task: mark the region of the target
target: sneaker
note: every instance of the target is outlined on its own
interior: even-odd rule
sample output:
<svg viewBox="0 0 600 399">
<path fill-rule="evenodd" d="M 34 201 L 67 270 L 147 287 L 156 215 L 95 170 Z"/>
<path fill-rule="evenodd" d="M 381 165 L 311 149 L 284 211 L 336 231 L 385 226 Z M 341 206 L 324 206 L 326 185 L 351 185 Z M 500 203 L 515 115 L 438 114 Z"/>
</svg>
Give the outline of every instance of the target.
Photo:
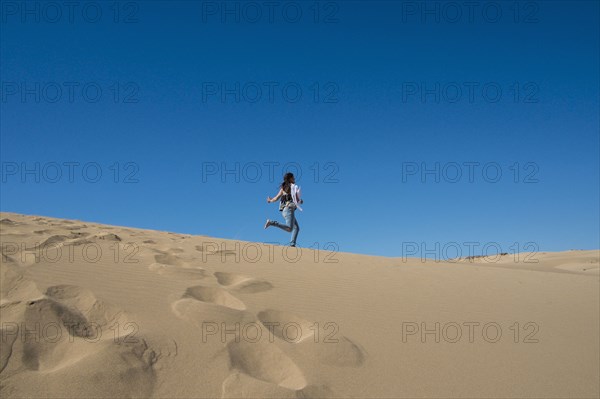
<svg viewBox="0 0 600 399">
<path fill-rule="evenodd" d="M 272 221 L 268 219 L 267 218 L 265 225 L 264 224 L 264 229 L 268 228 L 272 223 Z"/>
</svg>

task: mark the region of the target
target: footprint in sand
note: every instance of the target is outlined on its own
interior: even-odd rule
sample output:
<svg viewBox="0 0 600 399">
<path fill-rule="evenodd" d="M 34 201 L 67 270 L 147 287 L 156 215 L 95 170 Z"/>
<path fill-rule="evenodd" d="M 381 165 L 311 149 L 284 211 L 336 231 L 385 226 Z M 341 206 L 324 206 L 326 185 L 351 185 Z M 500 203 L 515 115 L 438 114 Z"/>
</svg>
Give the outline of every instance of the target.
<svg viewBox="0 0 600 399">
<path fill-rule="evenodd" d="M 274 336 L 289 343 L 299 344 L 303 342 L 308 350 L 314 350 L 317 357 L 322 363 L 339 367 L 359 367 L 363 365 L 366 357 L 364 349 L 345 336 L 339 334 L 335 323 L 330 324 L 314 323 L 290 313 L 271 309 L 267 309 L 258 313 L 257 317 L 265 327 L 270 328 Z"/>
<path fill-rule="evenodd" d="M 78 317 L 90 323 L 103 327 L 112 325 L 116 323 L 123 325 L 129 321 L 124 312 L 117 307 L 97 299 L 93 293 L 89 290 L 78 286 L 70 285 L 59 285 L 52 286 L 47 289 L 45 294 L 49 299 L 66 308 L 66 315 L 69 309 L 76 311 Z M 85 323 L 81 328 L 86 328 Z"/>
<path fill-rule="evenodd" d="M 266 281 L 257 279 L 239 274 L 222 272 L 215 272 L 214 275 L 216 277 L 219 284 L 235 291 L 246 293 L 255 293 L 267 291 L 273 288 L 272 284 Z"/>
<path fill-rule="evenodd" d="M 20 224 L 21 223 L 19 223 L 7 218 L 3 218 L 5 219 L 0 220 L 0 225 L 5 226 L 16 226 Z"/>
<path fill-rule="evenodd" d="M 87 228 L 87 225 L 83 224 L 85 225 L 74 226 L 70 227 L 65 227 L 66 230 L 71 230 L 71 231 L 75 230 L 79 230 L 83 228 Z"/>
<path fill-rule="evenodd" d="M 260 321 L 266 327 L 271 329 L 273 335 L 287 342 L 298 343 L 314 337 L 314 332 L 319 326 L 309 321 L 287 312 L 270 309 L 257 313 L 257 317 Z"/>
<path fill-rule="evenodd" d="M 25 326 L 50 326 L 43 335 L 50 339 L 40 340 L 34 335 L 27 335 L 23 338 L 22 359 L 23 364 L 28 370 L 50 371 L 61 367 L 70 363 L 73 358 L 83 357 L 94 352 L 99 345 L 85 345 L 83 338 L 95 338 L 96 330 L 92 329 L 85 317 L 78 311 L 70 308 L 50 299 L 45 298 L 28 302 L 25 309 L 23 322 Z M 73 337 L 82 338 L 77 340 Z"/>
<path fill-rule="evenodd" d="M 257 379 L 236 370 L 226 378 L 222 384 L 222 399 L 235 399 L 244 397 L 251 398 L 296 399 L 314 399 L 341 398 L 345 397 L 334 393 L 327 385 L 308 385 L 300 390 L 296 390 L 282 387 L 276 384 Z"/>
<path fill-rule="evenodd" d="M 179 317 L 203 329 L 205 328 L 204 322 L 219 324 L 224 323 L 228 325 L 252 323 L 256 323 L 256 319 L 254 315 L 246 310 L 245 304 L 225 290 L 218 287 L 192 286 L 187 289 L 181 298 L 172 304 L 172 311 Z M 222 339 L 228 340 L 232 339 L 236 336 L 232 334 Z"/>
<path fill-rule="evenodd" d="M 318 354 L 318 358 L 325 364 L 340 367 L 350 367 L 355 368 L 360 367 L 364 364 L 366 357 L 364 349 L 357 344 L 346 337 L 341 336 L 336 343 L 321 342 Z"/>
<path fill-rule="evenodd" d="M 248 311 L 236 309 L 198 300 L 198 299 L 190 297 L 184 297 L 172 303 L 171 307 L 174 314 L 178 317 L 194 325 L 203 331 L 206 328 L 205 323 L 210 323 L 214 326 L 221 326 L 223 322 L 228 326 L 232 326 L 236 323 L 242 325 L 256 322 L 254 315 Z M 223 337 L 219 334 L 209 336 L 209 338 L 215 340 L 220 340 L 222 339 L 226 341 L 235 339 L 235 334 L 230 334 Z"/>
<path fill-rule="evenodd" d="M 240 342 L 230 341 L 227 345 L 227 350 L 231 368 L 256 379 L 275 384 L 281 387 L 296 390 L 302 389 L 307 386 L 307 382 L 302 372 L 294 362 L 280 349 L 276 345 L 263 341 L 252 343 L 241 340 Z"/>
<path fill-rule="evenodd" d="M 237 298 L 222 288 L 216 287 L 194 286 L 188 288 L 182 298 L 191 298 L 199 301 L 237 310 L 245 310 L 246 308 L 245 304 Z"/>
<path fill-rule="evenodd" d="M 114 342 L 114 332 L 106 328 L 99 330 L 97 326 L 92 327 L 92 322 L 103 324 L 110 320 L 115 320 L 122 312 L 114 307 L 97 300 L 91 292 L 80 287 L 66 285 L 50 287 L 46 293 L 46 297 L 28 302 L 25 306 L 23 317 L 17 325 L 38 326 L 53 326 L 44 330 L 45 339 L 40 339 L 35 334 L 27 335 L 22 339 L 15 340 L 11 346 L 12 356 L 5 360 L 4 347 L 0 363 L 11 373 L 24 368 L 29 371 L 24 380 L 11 387 L 16 395 L 22 397 L 35 396 L 35 391 L 30 392 L 38 379 L 51 374 L 53 379 L 63 381 L 63 384 L 48 384 L 46 392 L 47 396 L 56 397 L 123 395 L 127 397 L 148 397 L 152 395 L 156 378 L 152 366 L 157 360 L 156 352 L 139 335 L 135 341 L 120 338 L 119 344 Z M 98 368 L 97 364 L 111 364 L 111 368 Z"/>
<path fill-rule="evenodd" d="M 206 254 L 211 255 L 233 255 L 237 254 L 237 250 L 217 249 L 215 248 L 219 248 L 213 245 L 209 246 L 209 248 L 208 249 L 204 248 L 205 247 L 201 245 L 197 245 L 196 244 L 195 249 L 200 252 L 206 252 Z"/>
<path fill-rule="evenodd" d="M 61 244 L 70 239 L 71 239 L 71 237 L 66 235 L 55 235 L 50 237 L 41 243 L 40 242 L 39 247 L 45 247 L 56 246 Z"/>
<path fill-rule="evenodd" d="M 64 245 L 77 245 L 90 244 L 95 242 L 95 240 L 109 241 L 112 242 L 120 242 L 121 238 L 114 234 L 109 233 L 109 234 L 96 235 L 90 236 L 90 233 L 80 232 L 72 232 L 68 235 L 54 235 L 50 237 L 38 245 L 40 248 L 49 247 L 54 247 Z"/>
<path fill-rule="evenodd" d="M 169 232 L 167 234 L 172 236 L 174 236 L 169 238 L 173 241 L 180 241 L 184 239 L 189 238 L 188 236 L 183 235 L 175 233 Z"/>
<path fill-rule="evenodd" d="M 90 235 L 89 233 L 83 232 L 72 231 L 70 234 L 71 237 L 76 238 L 85 237 Z"/>
<path fill-rule="evenodd" d="M 166 251 L 162 251 L 154 249 L 158 254 L 154 256 L 156 263 L 150 264 L 149 269 L 163 275 L 184 279 L 201 279 L 206 277 L 205 270 L 200 267 L 190 267 L 187 262 L 175 255 L 175 253 L 182 253 L 185 251 L 180 248 L 171 248 Z"/>
<path fill-rule="evenodd" d="M 182 266 L 185 264 L 183 260 L 176 256 L 166 252 L 163 252 L 155 256 L 155 261 L 158 263 L 166 265 L 175 266 Z"/>
<path fill-rule="evenodd" d="M 110 327 L 117 323 L 121 326 L 127 325 L 128 320 L 121 309 L 97 299 L 92 292 L 81 287 L 68 285 L 48 287 L 44 297 L 28 301 L 24 306 L 21 323 L 12 323 L 21 328 L 25 326 L 44 326 L 43 334 L 47 338 L 40 340 L 36 334 L 21 334 L 18 347 L 23 365 L 30 370 L 51 371 L 67 367 L 84 358 L 102 352 L 115 350 L 125 356 L 130 352 L 140 361 L 135 367 L 146 368 L 154 362 L 154 352 L 148 348 L 143 339 L 129 337 L 129 331 L 123 331 L 123 335 L 116 335 L 116 331 L 110 331 Z M 120 338 L 119 346 L 113 343 Z M 18 334 L 17 330 L 10 333 Z M 16 345 L 11 345 L 12 350 Z M 9 335 L 4 331 L 3 335 Z M 3 358 L 3 364 L 7 361 Z"/>
<path fill-rule="evenodd" d="M 100 240 L 111 241 L 119 242 L 122 241 L 121 237 L 115 234 L 111 233 L 105 233 L 107 234 L 96 235 L 95 237 Z"/>
</svg>

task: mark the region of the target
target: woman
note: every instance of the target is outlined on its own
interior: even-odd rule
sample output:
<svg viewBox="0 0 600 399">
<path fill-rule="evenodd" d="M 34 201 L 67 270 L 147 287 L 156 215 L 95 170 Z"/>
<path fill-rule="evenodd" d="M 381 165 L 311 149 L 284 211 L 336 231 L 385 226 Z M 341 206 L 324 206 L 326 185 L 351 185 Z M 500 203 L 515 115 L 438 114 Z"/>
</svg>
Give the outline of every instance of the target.
<svg viewBox="0 0 600 399">
<path fill-rule="evenodd" d="M 296 241 L 299 230 L 299 225 L 295 217 L 295 210 L 298 209 L 303 210 L 298 206 L 304 202 L 300 197 L 300 192 L 299 187 L 295 185 L 295 179 L 293 174 L 289 172 L 285 174 L 278 193 L 274 198 L 267 197 L 267 202 L 270 203 L 280 200 L 280 210 L 287 224 L 284 225 L 278 222 L 267 219 L 264 228 L 268 228 L 270 226 L 275 226 L 281 229 L 292 233 L 291 236 L 290 246 L 295 247 L 296 245 Z"/>
</svg>

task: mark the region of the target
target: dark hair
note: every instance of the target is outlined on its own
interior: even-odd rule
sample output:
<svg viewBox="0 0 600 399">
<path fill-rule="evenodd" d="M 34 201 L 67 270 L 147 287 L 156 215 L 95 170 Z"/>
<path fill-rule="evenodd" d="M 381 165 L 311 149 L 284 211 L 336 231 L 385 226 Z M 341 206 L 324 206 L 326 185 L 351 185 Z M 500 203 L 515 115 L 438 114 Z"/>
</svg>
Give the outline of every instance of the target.
<svg viewBox="0 0 600 399">
<path fill-rule="evenodd" d="M 289 172 L 284 175 L 283 180 L 280 187 L 282 188 L 285 193 L 290 194 L 290 191 L 291 181 L 294 177 L 293 173 Z"/>
</svg>

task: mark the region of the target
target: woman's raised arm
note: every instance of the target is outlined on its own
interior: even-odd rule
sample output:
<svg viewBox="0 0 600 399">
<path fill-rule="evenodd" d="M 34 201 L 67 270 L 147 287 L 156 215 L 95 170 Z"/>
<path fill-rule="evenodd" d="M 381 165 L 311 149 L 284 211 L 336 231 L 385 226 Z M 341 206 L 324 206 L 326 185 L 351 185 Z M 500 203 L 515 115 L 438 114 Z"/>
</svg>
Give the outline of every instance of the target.
<svg viewBox="0 0 600 399">
<path fill-rule="evenodd" d="M 280 188 L 280 189 L 277 195 L 273 198 L 267 197 L 267 201 L 268 203 L 275 202 L 283 195 L 283 189 Z"/>
</svg>

